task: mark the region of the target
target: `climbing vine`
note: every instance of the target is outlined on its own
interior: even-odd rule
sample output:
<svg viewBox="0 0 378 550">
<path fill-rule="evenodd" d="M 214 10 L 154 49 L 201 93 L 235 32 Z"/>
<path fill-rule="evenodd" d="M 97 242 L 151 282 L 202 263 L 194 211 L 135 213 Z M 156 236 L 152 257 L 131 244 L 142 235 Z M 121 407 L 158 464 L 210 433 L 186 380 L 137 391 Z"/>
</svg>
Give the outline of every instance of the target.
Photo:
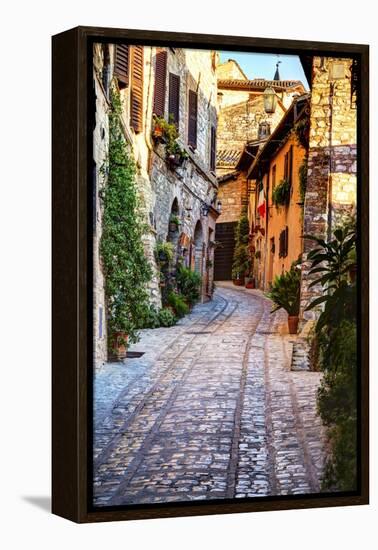
<svg viewBox="0 0 378 550">
<path fill-rule="evenodd" d="M 107 302 L 107 316 L 110 348 L 117 332 L 128 333 L 128 344 L 138 341 L 138 323 L 139 319 L 148 306 L 148 295 L 146 286 L 152 275 L 151 269 L 145 256 L 142 239 L 145 228 L 139 212 L 139 204 L 135 180 L 135 164 L 129 153 L 122 131 L 121 120 L 122 105 L 119 93 L 114 88 L 111 93 L 111 106 L 109 114 L 109 147 L 108 156 L 101 170 L 105 183 L 100 195 L 103 205 L 103 229 L 100 248 L 105 278 L 105 290 Z"/>
</svg>

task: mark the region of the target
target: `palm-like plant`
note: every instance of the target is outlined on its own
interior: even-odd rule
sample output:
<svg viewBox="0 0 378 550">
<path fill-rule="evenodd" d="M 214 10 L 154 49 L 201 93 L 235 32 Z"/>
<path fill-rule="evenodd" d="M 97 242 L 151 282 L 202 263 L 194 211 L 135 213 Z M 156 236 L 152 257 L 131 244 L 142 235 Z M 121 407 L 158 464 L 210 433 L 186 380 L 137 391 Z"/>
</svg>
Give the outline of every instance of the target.
<svg viewBox="0 0 378 550">
<path fill-rule="evenodd" d="M 319 318 L 316 328 L 318 332 L 326 325 L 333 326 L 342 318 L 354 318 L 356 309 L 355 286 L 349 282 L 349 270 L 356 265 L 356 233 L 355 226 L 347 225 L 342 228 L 336 229 L 333 233 L 333 239 L 327 242 L 323 239 L 306 235 L 305 238 L 315 241 L 318 246 L 307 254 L 307 259 L 311 261 L 311 268 L 308 275 L 320 274 L 310 283 L 309 288 L 319 284 L 324 288 L 325 294 L 311 302 L 306 310 L 310 310 L 324 303 L 325 307 Z"/>
<path fill-rule="evenodd" d="M 282 308 L 287 312 L 289 316 L 296 316 L 299 314 L 300 300 L 300 285 L 301 273 L 297 263 L 293 263 L 290 270 L 280 275 L 275 277 L 270 289 L 265 295 L 274 302 L 275 306 L 270 313 L 272 313 Z"/>
</svg>

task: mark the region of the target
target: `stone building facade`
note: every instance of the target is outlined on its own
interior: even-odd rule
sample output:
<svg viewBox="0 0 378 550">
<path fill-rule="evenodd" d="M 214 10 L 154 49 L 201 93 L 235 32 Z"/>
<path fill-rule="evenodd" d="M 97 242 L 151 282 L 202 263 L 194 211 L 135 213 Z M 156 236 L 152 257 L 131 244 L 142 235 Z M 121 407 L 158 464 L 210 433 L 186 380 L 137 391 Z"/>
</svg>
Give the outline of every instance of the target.
<svg viewBox="0 0 378 550">
<path fill-rule="evenodd" d="M 353 213 L 356 207 L 357 187 L 357 144 L 356 98 L 354 89 L 355 67 L 352 59 L 320 57 L 316 56 L 312 60 L 311 105 L 309 139 L 307 187 L 304 211 L 304 234 L 311 234 L 326 239 L 330 238 L 335 227 L 346 213 Z M 302 267 L 301 316 L 304 320 L 314 319 L 317 314 L 315 310 L 305 311 L 310 302 L 322 293 L 322 289 L 315 286 L 310 288 L 311 278 L 308 274 L 310 266 L 305 262 Z M 313 242 L 305 239 L 303 252 L 308 253 L 314 245 Z"/>
<path fill-rule="evenodd" d="M 274 80 L 270 81 L 262 79 L 249 80 L 235 61 L 231 59 L 226 62 L 217 66 L 217 78 L 219 107 L 217 141 L 217 174 L 219 185 L 218 199 L 222 202 L 222 212 L 217 221 L 217 238 L 224 246 L 217 251 L 217 260 L 220 265 L 227 263 L 227 270 L 216 270 L 217 277 L 230 277 L 232 257 L 225 263 L 224 255 L 232 256 L 233 249 L 230 245 L 230 232 L 240 218 L 243 212 L 247 210 L 254 182 L 249 182 L 246 169 L 250 166 L 255 157 L 277 127 L 295 98 L 305 91 L 302 83 L 295 80 Z M 264 107 L 264 92 L 268 87 L 273 88 L 276 94 L 277 104 L 274 113 L 267 114 Z M 223 237 L 227 242 L 223 243 Z"/>
<path fill-rule="evenodd" d="M 116 86 L 120 94 L 122 105 L 121 121 L 126 145 L 135 161 L 136 169 L 136 184 L 139 195 L 143 222 L 147 228 L 144 238 L 144 249 L 153 273 L 148 286 L 151 305 L 161 308 L 160 274 L 155 257 L 156 242 L 169 240 L 175 244 L 176 259 L 181 256 L 185 264 L 198 271 L 202 278 L 201 299 L 211 298 L 213 275 L 213 247 L 210 241 L 214 241 L 216 219 L 218 215 L 216 207 L 218 185 L 215 174 L 215 145 L 217 121 L 217 87 L 213 52 L 125 45 L 95 44 L 93 52 L 94 65 L 93 82 L 95 101 L 95 126 L 93 134 L 93 156 L 94 280 L 94 326 L 95 362 L 98 366 L 107 360 L 106 306 L 104 288 L 104 279 L 99 250 L 102 228 L 102 209 L 100 197 L 101 187 L 107 183 L 102 170 L 109 146 L 108 123 L 108 114 L 110 106 L 110 87 Z M 175 166 L 168 162 L 164 144 L 157 144 L 152 138 L 154 126 L 154 113 L 169 119 L 171 105 L 176 110 L 178 135 L 177 142 L 188 158 L 181 166 Z M 181 223 L 179 232 L 173 235 L 169 230 L 169 222 L 171 214 L 177 215 Z M 172 103 L 172 93 L 177 101 Z M 156 112 L 160 101 L 160 113 Z"/>
<path fill-rule="evenodd" d="M 171 166 L 166 159 L 165 144 L 155 144 L 151 160 L 150 178 L 153 186 L 155 204 L 154 221 L 158 241 L 170 241 L 175 244 L 177 257 L 181 257 L 185 265 L 193 268 L 200 273 L 203 281 L 201 293 L 203 301 L 211 297 L 213 276 L 213 248 L 211 244 L 215 235 L 215 222 L 218 215 L 216 208 L 218 185 L 215 174 L 214 155 L 217 124 L 217 87 L 213 51 L 206 51 L 168 48 L 158 51 L 159 55 L 165 54 L 165 69 L 161 75 L 162 89 L 166 90 L 163 109 L 157 114 L 168 120 L 171 115 L 170 106 L 176 111 L 178 135 L 178 143 L 188 158 L 179 166 Z M 172 214 L 179 218 L 180 225 L 176 233 L 169 232 L 169 221 Z M 190 126 L 194 114 L 196 131 L 193 136 Z M 194 99 L 196 106 L 192 114 L 190 102 Z"/>
</svg>

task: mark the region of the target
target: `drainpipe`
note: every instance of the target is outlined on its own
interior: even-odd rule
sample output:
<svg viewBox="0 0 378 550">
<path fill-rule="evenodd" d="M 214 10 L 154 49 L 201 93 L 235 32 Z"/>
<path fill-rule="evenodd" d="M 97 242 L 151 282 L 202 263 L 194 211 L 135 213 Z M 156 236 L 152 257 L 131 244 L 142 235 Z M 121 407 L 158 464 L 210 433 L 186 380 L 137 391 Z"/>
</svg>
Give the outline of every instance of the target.
<svg viewBox="0 0 378 550">
<path fill-rule="evenodd" d="M 147 97 L 144 120 L 145 122 L 144 134 L 145 142 L 149 151 L 150 156 L 153 150 L 153 146 L 151 138 L 151 132 L 146 132 L 151 122 L 149 116 L 150 107 L 152 100 L 152 95 L 151 91 L 152 85 L 152 72 L 153 50 L 154 49 L 151 45 L 150 50 L 150 62 L 149 79 L 147 93 Z M 147 163 L 150 165 L 150 162 Z"/>
<path fill-rule="evenodd" d="M 335 88 L 335 82 L 330 82 L 330 106 L 329 129 L 329 172 L 328 176 L 327 203 L 327 241 L 331 241 L 332 231 L 332 214 L 333 210 L 332 205 L 332 172 L 333 156 L 332 145 L 333 123 L 334 94 Z"/>
<path fill-rule="evenodd" d="M 268 243 L 268 232 L 269 210 L 269 196 L 270 174 L 270 167 L 268 163 L 267 179 L 266 190 L 266 195 L 265 199 L 266 203 L 266 217 L 265 232 L 264 255 L 264 290 L 266 290 L 266 271 L 267 265 Z"/>
</svg>

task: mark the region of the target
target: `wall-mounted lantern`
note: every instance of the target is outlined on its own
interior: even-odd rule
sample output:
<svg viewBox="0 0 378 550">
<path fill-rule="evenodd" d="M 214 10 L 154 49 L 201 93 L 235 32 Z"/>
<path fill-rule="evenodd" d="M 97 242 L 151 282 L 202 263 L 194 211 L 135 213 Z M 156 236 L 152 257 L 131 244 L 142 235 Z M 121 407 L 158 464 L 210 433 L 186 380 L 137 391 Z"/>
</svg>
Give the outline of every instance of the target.
<svg viewBox="0 0 378 550">
<path fill-rule="evenodd" d="M 222 211 L 222 203 L 219 199 L 217 202 L 216 210 L 217 208 L 218 213 L 221 213 Z"/>
<path fill-rule="evenodd" d="M 207 217 L 210 210 L 211 206 L 204 202 L 202 202 L 201 207 L 201 214 L 205 217 Z"/>
<path fill-rule="evenodd" d="M 273 88 L 269 87 L 267 88 L 266 88 L 263 95 L 264 101 L 264 109 L 267 114 L 271 114 L 275 112 L 277 104 L 277 96 Z"/>
</svg>

